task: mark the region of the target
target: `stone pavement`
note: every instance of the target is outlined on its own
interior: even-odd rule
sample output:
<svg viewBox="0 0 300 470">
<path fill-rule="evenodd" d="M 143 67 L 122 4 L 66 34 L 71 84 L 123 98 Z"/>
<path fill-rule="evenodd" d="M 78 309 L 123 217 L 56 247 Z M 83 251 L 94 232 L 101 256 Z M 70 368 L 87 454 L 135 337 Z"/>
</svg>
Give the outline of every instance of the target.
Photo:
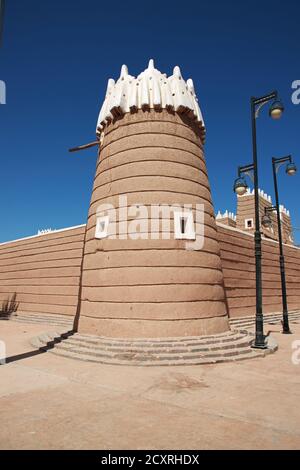
<svg viewBox="0 0 300 470">
<path fill-rule="evenodd" d="M 109 365 L 79 361 L 46 353 L 16 360 L 0 367 L 0 449 L 218 449 L 300 449 L 300 366 L 292 363 L 292 342 L 300 339 L 300 324 L 292 324 L 293 335 L 280 335 L 280 325 L 266 325 L 266 333 L 269 329 L 279 345 L 279 350 L 270 356 L 240 362 L 209 365 L 146 368 Z M 6 342 L 8 356 L 20 355 L 33 350 L 29 342 L 30 338 L 45 331 L 55 330 L 54 326 L 8 321 L 0 321 L 0 339 Z"/>
</svg>

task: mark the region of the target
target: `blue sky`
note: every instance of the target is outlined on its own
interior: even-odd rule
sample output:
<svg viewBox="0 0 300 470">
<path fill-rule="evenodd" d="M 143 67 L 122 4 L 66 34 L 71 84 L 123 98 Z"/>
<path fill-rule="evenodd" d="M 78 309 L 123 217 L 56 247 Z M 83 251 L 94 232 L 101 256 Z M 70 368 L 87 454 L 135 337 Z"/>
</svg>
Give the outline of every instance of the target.
<svg viewBox="0 0 300 470">
<path fill-rule="evenodd" d="M 291 83 L 300 78 L 299 55 L 300 33 L 299 25 L 300 5 L 298 1 L 205 1 L 194 1 L 108 2 L 96 0 L 62 0 L 58 2 L 34 0 L 7 0 L 3 42 L 0 51 L 0 80 L 5 80 L 7 87 L 7 105 L 0 105 L 0 148 L 1 168 L 0 201 L 0 242 L 34 234 L 41 228 L 60 228 L 85 223 L 92 186 L 96 156 L 95 149 L 75 154 L 68 154 L 68 148 L 94 140 L 96 119 L 105 93 L 108 78 L 118 78 L 122 63 L 126 63 L 132 76 L 140 73 L 147 65 L 149 59 L 154 57 L 156 68 L 170 75 L 175 65 L 180 65 L 185 80 L 192 76 L 207 126 L 206 157 L 215 209 L 235 211 L 236 201 L 232 186 L 238 164 L 249 164 L 252 158 L 249 101 L 251 95 L 259 96 L 278 88 L 286 109 L 283 119 L 277 122 L 270 119 L 265 109 L 258 122 L 258 142 L 260 166 L 260 187 L 273 196 L 271 157 L 292 153 L 300 168 L 299 130 L 300 107 L 291 103 Z M 294 226 L 300 228 L 299 199 L 299 175 L 288 179 L 282 170 L 279 179 L 281 200 L 291 211 Z M 300 230 L 296 241 L 300 244 Z"/>
</svg>

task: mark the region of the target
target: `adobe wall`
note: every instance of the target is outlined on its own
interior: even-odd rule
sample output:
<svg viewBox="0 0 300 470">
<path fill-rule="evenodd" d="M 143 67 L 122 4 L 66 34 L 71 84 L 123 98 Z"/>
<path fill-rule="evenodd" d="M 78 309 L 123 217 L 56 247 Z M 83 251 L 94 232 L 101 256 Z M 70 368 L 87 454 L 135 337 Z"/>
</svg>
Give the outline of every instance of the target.
<svg viewBox="0 0 300 470">
<path fill-rule="evenodd" d="M 79 282 L 83 245 L 83 241 L 85 226 L 67 229 L 11 242 L 0 244 L 0 309 L 5 301 L 9 300 L 16 294 L 16 302 L 19 303 L 18 311 L 22 312 L 59 314 L 75 316 L 78 299 Z"/>
<path fill-rule="evenodd" d="M 12 242 L 0 244 L 0 305 L 17 293 L 18 311 L 32 313 L 48 313 L 75 316 L 79 291 L 79 280 L 85 227 L 81 226 Z M 221 250 L 221 263 L 223 271 L 226 297 L 229 308 L 229 316 L 234 317 L 255 314 L 255 269 L 253 236 L 217 223 L 218 236 Z M 281 311 L 281 289 L 278 256 L 278 243 L 271 241 L 263 240 L 263 292 L 264 312 Z M 289 309 L 300 309 L 300 248 L 284 246 Z M 175 269 L 172 274 L 172 279 L 183 283 L 188 282 L 191 273 L 197 281 L 210 271 L 195 267 L 188 267 Z M 113 270 L 105 270 L 103 274 L 99 273 L 99 283 L 106 287 L 109 283 L 122 284 L 122 278 L 113 277 Z M 163 267 L 159 272 L 153 268 L 152 273 L 156 275 L 156 283 L 165 283 L 165 275 L 171 275 L 171 268 Z M 128 276 L 127 284 L 135 284 L 139 282 L 142 268 L 135 267 Z"/>
<path fill-rule="evenodd" d="M 254 314 L 256 301 L 255 296 L 255 269 L 254 246 L 253 235 L 242 233 L 241 231 L 227 227 L 217 223 L 221 253 L 222 266 L 224 277 L 225 289 L 229 312 L 230 317 L 234 317 Z M 262 246 L 262 267 L 263 289 L 263 311 L 266 313 L 280 311 L 282 310 L 281 298 L 281 288 L 279 264 L 278 242 L 269 240 L 263 239 Z M 300 308 L 300 248 L 285 245 L 284 247 L 288 301 L 288 306 L 290 310 Z"/>
</svg>

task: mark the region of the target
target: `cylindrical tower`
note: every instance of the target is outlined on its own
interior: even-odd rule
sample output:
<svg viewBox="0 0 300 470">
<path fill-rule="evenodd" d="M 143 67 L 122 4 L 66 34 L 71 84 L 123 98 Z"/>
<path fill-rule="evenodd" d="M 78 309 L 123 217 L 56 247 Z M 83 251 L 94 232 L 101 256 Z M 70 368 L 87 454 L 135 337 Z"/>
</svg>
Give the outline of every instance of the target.
<svg viewBox="0 0 300 470">
<path fill-rule="evenodd" d="M 136 78 L 129 75 L 124 65 L 118 81 L 109 80 L 106 98 L 100 113 L 97 130 L 101 142 L 88 218 L 84 252 L 79 310 L 79 332 L 114 337 L 167 337 L 194 336 L 219 333 L 229 330 L 223 283 L 223 278 L 212 201 L 203 150 L 205 131 L 202 117 L 191 80 L 184 82 L 179 68 L 175 67 L 173 75 L 169 77 L 159 72 L 151 60 L 148 68 Z"/>
</svg>

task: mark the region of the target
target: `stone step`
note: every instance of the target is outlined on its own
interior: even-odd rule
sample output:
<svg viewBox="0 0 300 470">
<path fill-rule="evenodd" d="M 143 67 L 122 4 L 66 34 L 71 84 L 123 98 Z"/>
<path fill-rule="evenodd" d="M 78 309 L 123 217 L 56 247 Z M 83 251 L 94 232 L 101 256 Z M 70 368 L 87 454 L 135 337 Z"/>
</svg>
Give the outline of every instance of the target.
<svg viewBox="0 0 300 470">
<path fill-rule="evenodd" d="M 211 341 L 212 339 L 219 340 L 217 339 L 227 338 L 231 334 L 235 335 L 241 333 L 241 331 L 232 331 L 230 330 L 225 332 L 213 335 L 197 336 L 168 337 L 150 338 L 138 338 L 130 337 L 132 338 L 112 337 L 105 337 L 93 335 L 78 333 L 77 332 L 77 336 L 84 340 L 89 341 L 99 341 L 104 340 L 111 343 L 113 342 L 124 343 L 133 343 L 137 344 L 142 343 L 162 343 L 162 342 L 167 344 L 172 343 L 184 342 L 189 341 L 199 341 L 207 340 Z"/>
<path fill-rule="evenodd" d="M 50 313 L 31 313 L 22 311 L 18 311 L 14 313 L 13 316 L 20 317 L 20 316 L 28 318 L 47 318 L 64 319 L 69 320 L 67 319 L 72 319 L 72 316 L 70 315 L 66 315 Z"/>
<path fill-rule="evenodd" d="M 230 319 L 230 323 L 231 325 L 242 324 L 250 324 L 255 323 L 255 315 L 254 315 L 250 317 L 242 317 Z M 264 314 L 264 320 L 267 322 L 275 320 L 282 320 L 282 313 L 278 313 L 272 314 L 273 313 L 269 314 Z M 289 318 L 292 319 L 300 319 L 300 312 L 298 311 L 291 311 L 293 312 L 289 312 Z"/>
<path fill-rule="evenodd" d="M 240 333 L 228 333 L 226 337 L 219 337 L 211 336 L 209 340 L 208 336 L 204 338 L 198 337 L 194 337 L 193 339 L 185 340 L 181 339 L 177 341 L 173 340 L 169 342 L 162 339 L 155 341 L 138 340 L 122 341 L 116 338 L 107 340 L 107 338 L 103 337 L 95 338 L 97 337 L 89 337 L 76 334 L 76 338 L 69 340 L 72 341 L 76 341 L 76 343 L 81 343 L 86 345 L 90 345 L 90 347 L 103 347 L 107 348 L 111 347 L 126 348 L 150 348 L 148 349 L 161 348 L 186 347 L 193 347 L 209 345 L 213 345 L 221 343 L 226 343 L 241 339 L 245 336 Z"/>
<path fill-rule="evenodd" d="M 55 346 L 54 345 L 59 343 L 64 340 L 67 340 L 70 336 L 74 334 L 72 330 L 66 331 L 66 329 L 64 329 L 60 331 L 54 331 L 41 334 L 40 335 L 36 337 L 31 339 L 30 343 L 34 346 L 38 348 L 42 348 L 46 349 L 51 346 L 51 342 L 53 347 Z"/>
<path fill-rule="evenodd" d="M 37 324 L 49 324 L 54 325 L 69 326 L 73 324 L 72 322 L 60 322 L 53 320 L 54 321 L 37 320 L 25 319 L 21 318 L 23 319 L 14 319 L 12 320 L 20 323 Z"/>
<path fill-rule="evenodd" d="M 180 359 L 174 359 L 159 361 L 155 363 L 151 360 L 140 361 L 131 359 L 127 360 L 123 359 L 122 362 L 118 359 L 104 357 L 100 359 L 99 357 L 63 350 L 59 350 L 55 347 L 51 352 L 51 353 L 71 359 L 104 364 L 113 365 L 153 367 L 172 366 L 205 365 L 244 360 L 264 357 L 265 356 L 264 352 L 256 351 L 250 349 L 242 355 L 228 356 L 220 356 L 213 358 L 198 357 L 191 359 L 186 358 Z"/>
<path fill-rule="evenodd" d="M 105 346 L 101 341 L 105 340 L 101 337 L 99 342 L 95 344 L 95 336 L 91 337 L 75 334 L 71 331 L 64 333 L 58 330 L 42 334 L 32 340 L 31 344 L 40 349 L 47 350 L 55 354 L 77 359 L 108 364 L 129 365 L 147 365 L 151 366 L 172 365 L 205 364 L 239 360 L 246 358 L 261 357 L 276 350 L 277 346 L 268 338 L 270 344 L 268 350 L 253 350 L 250 345 L 254 335 L 243 332 L 228 332 L 226 338 L 222 335 L 216 335 L 204 340 L 200 337 L 194 338 L 195 342 L 184 343 L 180 337 L 176 342 L 174 337 L 171 343 L 153 343 L 140 339 L 127 343 L 116 338 L 111 338 L 109 342 L 110 346 Z"/>
<path fill-rule="evenodd" d="M 151 351 L 159 349 L 176 349 L 205 348 L 203 347 L 209 348 L 218 347 L 218 345 L 226 347 L 226 345 L 230 344 L 235 341 L 243 340 L 244 336 L 240 335 L 221 341 L 210 341 L 206 340 L 202 342 L 200 341 L 191 342 L 183 343 L 185 342 L 159 343 L 125 343 L 111 342 L 107 343 L 106 341 L 93 342 L 81 340 L 77 336 L 73 338 L 71 336 L 68 340 L 68 342 L 80 345 L 91 348 L 112 349 L 117 349 L 122 350 L 126 349 L 147 350 Z"/>
<path fill-rule="evenodd" d="M 92 351 L 92 353 L 100 351 L 101 352 L 105 351 L 107 353 L 115 354 L 127 352 L 131 354 L 148 353 L 146 354 L 160 355 L 166 353 L 177 354 L 198 353 L 203 353 L 222 350 L 225 351 L 228 349 L 237 348 L 244 346 L 249 347 L 249 339 L 242 338 L 238 341 L 227 343 L 215 343 L 211 345 L 193 346 L 174 345 L 173 347 L 163 347 L 159 348 L 155 347 L 142 347 L 132 346 L 126 347 L 108 346 L 104 348 L 100 345 L 87 344 L 70 337 L 57 347 L 63 348 L 67 347 L 74 348 L 80 348 L 81 352 L 86 351 Z"/>
<path fill-rule="evenodd" d="M 35 313 L 22 311 L 18 311 L 14 313 L 13 312 L 13 316 L 19 317 L 20 316 L 24 317 L 39 318 L 48 318 L 63 319 L 68 320 L 69 318 L 71 321 L 73 317 L 70 315 L 66 315 L 51 313 Z"/>
<path fill-rule="evenodd" d="M 24 323 L 35 324 L 48 324 L 62 326 L 68 326 L 73 325 L 73 320 L 72 318 L 68 319 L 64 318 L 57 318 L 49 316 L 45 317 L 44 316 L 22 315 L 14 315 L 10 317 L 10 321 L 11 320 Z"/>
</svg>

